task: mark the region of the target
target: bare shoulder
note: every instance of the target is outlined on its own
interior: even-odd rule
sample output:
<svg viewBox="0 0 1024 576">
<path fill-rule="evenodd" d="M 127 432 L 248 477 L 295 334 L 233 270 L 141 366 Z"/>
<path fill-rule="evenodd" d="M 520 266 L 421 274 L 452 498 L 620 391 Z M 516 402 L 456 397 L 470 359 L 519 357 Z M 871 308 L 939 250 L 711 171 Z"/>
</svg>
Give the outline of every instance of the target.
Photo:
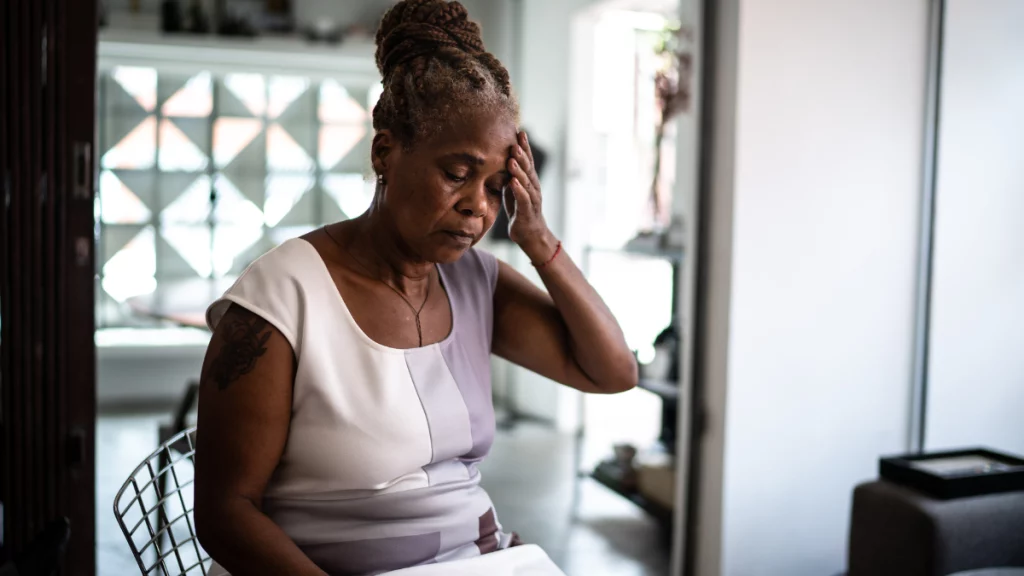
<svg viewBox="0 0 1024 576">
<path fill-rule="evenodd" d="M 304 234 L 299 237 L 313 246 L 316 250 L 322 254 L 326 250 L 334 246 L 334 242 L 328 234 L 325 227 L 321 227 Z"/>
<path fill-rule="evenodd" d="M 289 425 L 296 364 L 291 346 L 281 332 L 265 319 L 242 306 L 233 303 L 225 313 L 210 342 L 201 377 L 198 426 L 205 432 L 199 436 L 199 449 L 206 454 L 214 454 L 212 461 L 223 462 L 245 458 L 273 460 L 273 464 L 267 464 L 271 471 L 280 454 Z M 245 465 L 240 470 L 250 469 Z"/>
<path fill-rule="evenodd" d="M 207 357 L 207 367 L 204 378 L 215 384 L 219 390 L 225 390 L 244 376 L 252 372 L 272 345 L 290 347 L 278 330 L 262 317 L 236 304 L 232 304 L 219 323 L 210 344 Z"/>
<path fill-rule="evenodd" d="M 343 275 L 338 273 L 343 271 L 349 266 L 343 265 L 352 257 L 346 252 L 353 233 L 351 221 L 345 221 L 316 229 L 299 237 L 313 247 L 322 262 L 337 282 L 345 281 Z"/>
</svg>

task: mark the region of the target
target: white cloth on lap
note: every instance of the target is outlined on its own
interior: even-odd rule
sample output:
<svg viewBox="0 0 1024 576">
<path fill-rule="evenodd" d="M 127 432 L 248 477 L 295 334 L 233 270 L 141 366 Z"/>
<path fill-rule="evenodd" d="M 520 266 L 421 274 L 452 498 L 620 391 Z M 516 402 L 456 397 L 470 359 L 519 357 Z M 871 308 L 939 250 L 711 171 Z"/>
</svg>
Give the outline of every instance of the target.
<svg viewBox="0 0 1024 576">
<path fill-rule="evenodd" d="M 522 545 L 476 557 L 408 568 L 386 573 L 386 576 L 566 576 L 538 545 Z M 231 576 L 215 563 L 207 576 Z"/>
<path fill-rule="evenodd" d="M 386 576 L 566 576 L 538 545 L 522 545 L 471 558 L 403 569 L 387 573 Z"/>
</svg>

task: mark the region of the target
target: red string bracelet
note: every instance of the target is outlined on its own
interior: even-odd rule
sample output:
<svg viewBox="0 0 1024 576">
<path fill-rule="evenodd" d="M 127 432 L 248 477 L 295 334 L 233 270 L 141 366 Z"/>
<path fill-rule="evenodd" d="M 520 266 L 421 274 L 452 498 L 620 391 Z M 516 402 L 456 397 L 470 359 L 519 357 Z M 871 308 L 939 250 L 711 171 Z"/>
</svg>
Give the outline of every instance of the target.
<svg viewBox="0 0 1024 576">
<path fill-rule="evenodd" d="M 555 260 L 560 253 L 562 249 L 562 243 L 560 240 L 557 245 L 554 253 L 548 260 L 541 264 L 533 264 L 537 270 L 541 269 L 545 267 Z"/>
</svg>

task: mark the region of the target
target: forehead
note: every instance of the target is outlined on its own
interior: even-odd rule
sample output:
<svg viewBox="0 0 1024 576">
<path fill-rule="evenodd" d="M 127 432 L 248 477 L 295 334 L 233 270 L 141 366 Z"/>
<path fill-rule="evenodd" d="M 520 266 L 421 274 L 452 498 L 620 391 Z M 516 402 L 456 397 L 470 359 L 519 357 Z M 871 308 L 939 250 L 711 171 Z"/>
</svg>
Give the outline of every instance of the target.
<svg viewBox="0 0 1024 576">
<path fill-rule="evenodd" d="M 518 131 L 514 120 L 507 114 L 498 114 L 475 111 L 459 115 L 446 122 L 440 131 L 416 147 L 418 152 L 439 156 L 455 153 L 468 153 L 489 160 L 497 160 L 503 163 L 508 156 L 509 147 L 516 144 Z"/>
</svg>

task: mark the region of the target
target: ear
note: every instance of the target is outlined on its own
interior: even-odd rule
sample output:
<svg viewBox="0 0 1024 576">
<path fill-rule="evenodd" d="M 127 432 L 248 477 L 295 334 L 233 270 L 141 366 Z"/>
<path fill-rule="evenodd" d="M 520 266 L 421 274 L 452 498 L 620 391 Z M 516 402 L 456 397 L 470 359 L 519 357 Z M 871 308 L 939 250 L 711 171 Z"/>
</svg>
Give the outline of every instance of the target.
<svg viewBox="0 0 1024 576">
<path fill-rule="evenodd" d="M 398 142 L 390 130 L 381 130 L 376 133 L 373 139 L 371 147 L 371 159 L 374 172 L 379 176 L 383 176 L 387 180 L 389 176 L 389 169 L 393 163 L 393 157 L 398 151 L 400 147 Z"/>
</svg>

